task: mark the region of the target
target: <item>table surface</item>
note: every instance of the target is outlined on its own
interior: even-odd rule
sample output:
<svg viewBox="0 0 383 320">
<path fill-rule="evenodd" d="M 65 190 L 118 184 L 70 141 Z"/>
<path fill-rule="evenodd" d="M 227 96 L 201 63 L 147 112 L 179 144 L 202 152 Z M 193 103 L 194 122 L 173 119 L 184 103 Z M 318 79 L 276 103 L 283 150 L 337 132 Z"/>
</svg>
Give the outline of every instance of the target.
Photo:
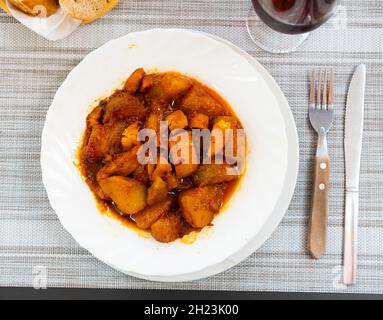
<svg viewBox="0 0 383 320">
<path fill-rule="evenodd" d="M 93 24 L 84 26 L 64 40 L 51 43 L 35 34 L 4 13 L 0 13 L 0 177 L 0 286 L 30 287 L 43 284 L 46 277 L 48 287 L 205 290 L 366 293 L 383 293 L 383 147 L 383 59 L 383 8 L 379 0 L 343 0 L 337 17 L 313 33 L 304 45 L 297 52 L 289 54 L 271 54 L 258 49 L 251 41 L 246 31 L 245 18 L 250 7 L 250 0 L 146 0 L 122 0 L 116 9 Z M 63 228 L 50 206 L 41 180 L 40 157 L 40 139 L 46 112 L 56 91 L 67 75 L 88 53 L 110 40 L 134 31 L 164 27 L 193 29 L 210 33 L 231 41 L 258 59 L 276 79 L 288 99 L 297 125 L 300 145 L 300 167 L 296 191 L 286 216 L 271 237 L 259 250 L 237 266 L 223 273 L 203 280 L 181 283 L 159 283 L 146 281 L 127 276 L 103 264 L 79 246 Z M 332 182 L 330 196 L 329 234 L 327 254 L 318 261 L 310 259 L 306 251 L 307 225 L 309 214 L 313 158 L 315 151 L 316 137 L 307 119 L 307 74 L 312 65 L 334 65 L 336 72 L 336 98 L 334 126 L 329 134 L 329 150 L 332 160 Z M 366 63 L 368 72 L 366 94 L 364 143 L 361 168 L 359 238 L 359 269 L 357 286 L 347 288 L 340 283 L 342 259 L 342 245 L 344 214 L 344 158 L 343 145 L 345 100 L 349 81 L 353 70 L 360 63 Z"/>
</svg>

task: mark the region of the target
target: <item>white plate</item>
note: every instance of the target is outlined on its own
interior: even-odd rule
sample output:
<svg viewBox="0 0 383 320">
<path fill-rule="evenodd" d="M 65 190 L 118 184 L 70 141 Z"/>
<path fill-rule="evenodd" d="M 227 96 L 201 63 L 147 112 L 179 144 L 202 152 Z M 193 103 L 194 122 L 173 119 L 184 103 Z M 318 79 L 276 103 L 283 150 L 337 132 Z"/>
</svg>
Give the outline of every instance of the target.
<svg viewBox="0 0 383 320">
<path fill-rule="evenodd" d="M 240 262 L 262 245 L 279 223 L 286 211 L 294 190 L 298 168 L 298 143 L 295 125 L 287 102 L 277 84 L 262 66 L 246 53 L 226 41 L 195 32 L 176 29 L 163 29 L 134 33 L 109 42 L 89 55 L 72 71 L 59 89 L 48 112 L 43 132 L 41 158 L 43 180 L 51 204 L 63 225 L 81 245 L 102 261 L 127 274 L 146 279 L 161 281 L 182 281 L 198 279 L 221 272 Z M 192 244 L 186 244 L 180 241 L 164 244 L 138 235 L 135 231 L 123 226 L 119 222 L 99 213 L 93 196 L 74 165 L 76 151 L 85 127 L 85 117 L 97 99 L 111 94 L 137 67 L 162 71 L 175 70 L 196 78 L 217 90 L 233 107 L 247 132 L 250 153 L 247 159 L 247 169 L 241 185 L 223 212 L 214 221 L 214 226 L 203 230 Z"/>
</svg>

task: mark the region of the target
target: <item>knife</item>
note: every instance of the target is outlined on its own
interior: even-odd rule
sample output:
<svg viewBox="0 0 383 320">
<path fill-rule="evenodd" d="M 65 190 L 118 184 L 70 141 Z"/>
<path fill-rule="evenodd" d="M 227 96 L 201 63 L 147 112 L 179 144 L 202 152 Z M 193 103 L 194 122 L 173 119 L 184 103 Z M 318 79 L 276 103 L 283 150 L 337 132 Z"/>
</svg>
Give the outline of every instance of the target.
<svg viewBox="0 0 383 320">
<path fill-rule="evenodd" d="M 344 242 L 344 256 L 343 279 L 343 283 L 347 285 L 351 285 L 356 283 L 357 264 L 357 244 L 358 212 L 359 190 L 359 178 L 362 143 L 364 108 L 364 102 L 366 75 L 366 67 L 362 64 L 357 67 L 350 84 L 347 100 L 346 110 L 344 147 L 345 155 L 346 181 L 345 225 Z"/>
</svg>

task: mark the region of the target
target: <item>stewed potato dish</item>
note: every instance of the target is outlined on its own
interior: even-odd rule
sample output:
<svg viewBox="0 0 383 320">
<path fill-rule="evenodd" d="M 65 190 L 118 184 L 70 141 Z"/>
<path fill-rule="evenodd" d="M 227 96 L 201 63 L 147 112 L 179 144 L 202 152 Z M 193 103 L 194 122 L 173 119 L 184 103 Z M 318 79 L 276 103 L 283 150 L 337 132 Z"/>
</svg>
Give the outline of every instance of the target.
<svg viewBox="0 0 383 320">
<path fill-rule="evenodd" d="M 239 158 L 242 162 L 245 154 L 238 151 L 246 145 L 238 142 L 239 136 L 244 137 L 241 123 L 225 100 L 213 90 L 194 79 L 176 72 L 147 73 L 140 67 L 128 78 L 123 87 L 99 103 L 87 117 L 85 134 L 79 149 L 79 167 L 84 178 L 99 203 L 126 221 L 140 229 L 149 230 L 154 238 L 161 242 L 171 242 L 193 231 L 197 231 L 212 223 L 215 216 L 234 191 L 243 172 L 239 165 Z"/>
</svg>

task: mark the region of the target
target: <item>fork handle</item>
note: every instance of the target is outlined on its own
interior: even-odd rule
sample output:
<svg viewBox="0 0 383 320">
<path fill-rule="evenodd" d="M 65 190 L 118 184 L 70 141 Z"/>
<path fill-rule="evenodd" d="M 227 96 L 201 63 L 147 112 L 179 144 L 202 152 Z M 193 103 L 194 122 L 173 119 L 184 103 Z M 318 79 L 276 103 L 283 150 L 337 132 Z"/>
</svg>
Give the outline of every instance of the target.
<svg viewBox="0 0 383 320">
<path fill-rule="evenodd" d="M 311 213 L 311 218 L 309 232 L 309 252 L 313 258 L 318 259 L 323 255 L 326 249 L 327 231 L 328 207 L 328 196 L 330 172 L 330 160 L 328 155 L 316 156 L 315 162 L 314 183 Z"/>
</svg>

